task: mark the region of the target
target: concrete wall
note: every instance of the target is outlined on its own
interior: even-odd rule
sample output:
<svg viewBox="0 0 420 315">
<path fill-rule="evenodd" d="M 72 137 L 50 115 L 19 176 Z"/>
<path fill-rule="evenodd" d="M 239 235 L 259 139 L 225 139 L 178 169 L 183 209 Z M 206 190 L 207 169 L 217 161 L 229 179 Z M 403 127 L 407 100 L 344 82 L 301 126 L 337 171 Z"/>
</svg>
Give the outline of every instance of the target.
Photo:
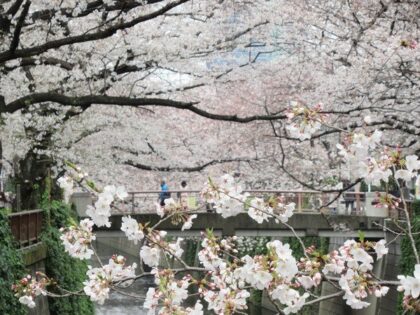
<svg viewBox="0 0 420 315">
<path fill-rule="evenodd" d="M 92 205 L 92 197 L 90 193 L 84 192 L 76 192 L 78 193 L 73 193 L 71 197 L 70 198 L 70 203 L 74 204 L 76 208 L 77 214 L 81 217 L 87 217 L 86 213 L 87 207 L 88 205 Z"/>
<path fill-rule="evenodd" d="M 20 250 L 26 267 L 27 267 L 29 275 L 35 276 L 36 272 L 39 271 L 45 273 L 45 259 L 47 254 L 47 250 L 45 244 L 39 243 Z M 48 301 L 47 297 L 43 296 L 38 296 L 35 301 L 36 301 L 36 307 L 32 309 L 28 309 L 28 315 L 50 315 Z"/>
<path fill-rule="evenodd" d="M 346 308 L 344 302 L 342 298 L 336 298 L 321 302 L 319 308 L 319 315 L 337 315 L 348 314 L 344 312 Z M 331 237 L 329 241 L 329 251 L 335 250 L 339 248 L 343 244 L 347 238 L 345 237 Z M 322 295 L 326 295 L 334 293 L 338 291 L 338 290 L 334 288 L 331 284 L 323 282 L 322 287 Z"/>
<path fill-rule="evenodd" d="M 382 273 L 382 279 L 387 280 L 396 280 L 396 276 L 400 274 L 399 267 L 401 252 L 400 244 L 401 239 L 398 237 L 396 240 L 394 235 L 388 232 L 386 238 L 387 243 L 394 240 L 389 247 L 389 253 L 383 257 L 384 261 L 384 267 Z M 392 315 L 396 314 L 396 310 L 398 302 L 398 293 L 395 287 L 393 288 L 391 287 L 387 295 L 383 298 L 381 300 L 379 304 L 377 315 Z"/>
</svg>

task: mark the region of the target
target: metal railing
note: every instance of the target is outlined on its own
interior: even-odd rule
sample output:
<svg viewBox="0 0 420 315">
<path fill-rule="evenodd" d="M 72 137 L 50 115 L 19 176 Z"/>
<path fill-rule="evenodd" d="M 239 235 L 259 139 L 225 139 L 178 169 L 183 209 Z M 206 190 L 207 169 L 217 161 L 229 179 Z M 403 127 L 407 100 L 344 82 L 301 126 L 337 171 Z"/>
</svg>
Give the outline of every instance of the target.
<svg viewBox="0 0 420 315">
<path fill-rule="evenodd" d="M 396 209 L 378 211 L 381 213 L 373 214 L 372 210 L 378 206 L 375 206 L 377 198 L 370 193 L 346 191 L 339 196 L 337 192 L 327 193 L 309 190 L 244 190 L 252 197 L 260 197 L 266 199 L 273 196 L 279 198 L 282 203 L 294 202 L 296 206 L 295 212 L 306 212 L 330 214 L 332 215 L 339 214 L 344 215 L 377 216 L 382 217 L 387 216 L 393 219 L 406 219 L 402 204 Z M 156 213 L 156 208 L 159 203 L 159 198 L 160 190 L 148 190 L 146 191 L 139 191 L 129 192 L 128 196 L 123 204 L 119 204 L 117 209 L 112 210 L 114 214 L 133 214 Z M 201 197 L 199 190 L 170 190 L 171 198 L 179 201 L 181 193 L 187 201 L 189 209 L 206 212 L 212 210 L 212 205 L 205 203 Z M 411 214 L 411 204 L 409 200 L 406 200 L 409 213 Z M 383 213 L 388 212 L 388 214 Z"/>
<path fill-rule="evenodd" d="M 252 197 L 268 198 L 272 196 L 279 198 L 282 202 L 286 203 L 295 202 L 297 212 L 337 212 L 338 208 L 348 204 L 353 208 L 348 214 L 363 215 L 365 207 L 365 193 L 359 192 L 347 192 L 343 195 L 344 199 L 340 198 L 334 201 L 337 197 L 337 193 L 323 193 L 318 191 L 304 190 L 244 190 Z M 143 213 L 154 212 L 159 202 L 159 198 L 160 190 L 152 190 L 148 191 L 142 191 L 128 192 L 129 196 L 126 200 L 125 205 L 116 212 L 135 213 Z M 207 204 L 202 200 L 199 190 L 169 190 L 172 199 L 178 200 L 181 193 L 187 201 L 189 208 L 206 211 L 212 206 Z"/>
<path fill-rule="evenodd" d="M 42 228 L 43 216 L 43 210 L 31 210 L 29 211 L 23 211 L 9 214 L 8 217 L 13 236 L 18 243 L 20 249 L 37 243 L 40 241 L 40 236 Z"/>
</svg>

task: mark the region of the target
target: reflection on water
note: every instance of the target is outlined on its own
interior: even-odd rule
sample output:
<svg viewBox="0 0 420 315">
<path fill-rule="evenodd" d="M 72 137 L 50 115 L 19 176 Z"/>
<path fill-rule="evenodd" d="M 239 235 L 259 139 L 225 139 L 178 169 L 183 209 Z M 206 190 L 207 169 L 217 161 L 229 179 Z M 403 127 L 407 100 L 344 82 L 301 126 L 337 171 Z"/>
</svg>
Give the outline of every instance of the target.
<svg viewBox="0 0 420 315">
<path fill-rule="evenodd" d="M 137 299 L 132 297 L 123 295 L 114 291 L 110 294 L 110 298 L 102 305 L 95 305 L 96 309 L 96 315 L 130 315 L 137 314 L 142 315 L 147 313 L 142 307 L 144 300 Z M 150 284 L 151 280 L 141 281 L 136 281 L 136 283 L 128 289 L 124 289 L 124 292 L 131 293 L 138 295 L 145 296 L 147 289 Z"/>
<path fill-rule="evenodd" d="M 147 313 L 142 307 L 144 300 L 135 298 L 112 291 L 109 300 L 108 298 L 102 306 L 95 303 L 96 315 L 142 315 Z M 129 288 L 121 289 L 124 292 L 138 296 L 145 296 L 147 291 L 150 286 L 153 286 L 153 278 L 141 279 L 132 284 Z M 101 243 L 96 242 L 95 247 L 102 262 L 102 263 L 107 264 L 110 257 L 114 254 L 123 254 L 111 247 L 106 246 Z M 130 265 L 134 262 L 139 263 L 139 258 L 137 257 L 124 255 L 127 259 L 127 264 Z M 91 263 L 95 267 L 99 265 L 97 261 L 94 259 Z"/>
</svg>

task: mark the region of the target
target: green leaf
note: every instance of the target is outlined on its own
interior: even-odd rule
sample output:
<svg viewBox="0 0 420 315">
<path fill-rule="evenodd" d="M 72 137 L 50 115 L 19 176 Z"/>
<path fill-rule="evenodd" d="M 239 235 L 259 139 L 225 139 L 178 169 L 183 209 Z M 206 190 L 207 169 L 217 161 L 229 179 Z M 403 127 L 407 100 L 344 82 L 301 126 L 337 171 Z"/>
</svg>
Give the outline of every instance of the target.
<svg viewBox="0 0 420 315">
<path fill-rule="evenodd" d="M 360 241 L 360 242 L 364 242 L 365 238 L 365 234 L 364 232 L 359 230 L 358 233 L 358 237 Z"/>
</svg>

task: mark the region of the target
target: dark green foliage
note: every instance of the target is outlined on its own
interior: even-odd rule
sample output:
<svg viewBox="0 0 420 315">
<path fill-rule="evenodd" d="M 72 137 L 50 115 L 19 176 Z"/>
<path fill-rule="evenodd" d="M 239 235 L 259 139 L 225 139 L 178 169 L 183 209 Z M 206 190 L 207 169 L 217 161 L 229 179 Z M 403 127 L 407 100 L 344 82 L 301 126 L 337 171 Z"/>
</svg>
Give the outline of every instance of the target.
<svg viewBox="0 0 420 315">
<path fill-rule="evenodd" d="M 47 220 L 47 224 L 42 236 L 42 241 L 47 245 L 48 255 L 46 262 L 46 272 L 48 276 L 56 280 L 60 287 L 64 288 L 70 291 L 78 291 L 82 289 L 87 269 L 87 264 L 80 260 L 72 258 L 66 253 L 60 239 L 60 235 L 59 228 L 66 226 L 76 218 L 71 215 L 71 209 L 67 206 L 59 202 L 53 201 L 51 205 L 45 209 Z M 94 314 L 94 310 L 93 305 L 87 297 L 81 296 L 72 296 L 63 298 L 49 298 L 50 315 L 87 315 Z"/>
<path fill-rule="evenodd" d="M 414 268 L 416 261 L 414 255 L 412 246 L 408 237 L 406 236 L 401 239 L 401 253 L 400 270 L 400 274 L 413 276 Z M 419 251 L 420 247 L 420 200 L 415 200 L 412 205 L 412 218 L 411 220 L 413 236 L 415 240 L 416 247 Z M 398 313 L 401 314 L 403 313 L 402 306 L 402 292 L 399 297 L 398 309 Z"/>
<path fill-rule="evenodd" d="M 312 245 L 315 245 L 316 249 L 319 253 L 324 254 L 328 253 L 329 239 L 324 237 L 303 237 L 302 240 L 306 248 Z M 289 238 L 285 238 L 281 241 L 284 243 L 288 243 L 289 244 L 292 251 L 293 251 L 293 255 L 297 260 L 304 256 L 304 253 L 301 245 L 298 239 L 294 237 L 287 237 Z"/>
<path fill-rule="evenodd" d="M 21 315 L 26 314 L 25 307 L 20 304 L 18 300 L 14 295 L 11 289 L 11 285 L 18 279 L 22 278 L 25 274 L 25 267 L 21 256 L 13 243 L 13 240 L 6 213 L 1 208 L 0 213 L 0 288 L 0 313 L 6 315 Z"/>
<path fill-rule="evenodd" d="M 185 261 L 189 266 L 194 266 L 195 260 L 196 258 L 197 248 L 199 244 L 199 239 L 186 239 Z"/>
</svg>

